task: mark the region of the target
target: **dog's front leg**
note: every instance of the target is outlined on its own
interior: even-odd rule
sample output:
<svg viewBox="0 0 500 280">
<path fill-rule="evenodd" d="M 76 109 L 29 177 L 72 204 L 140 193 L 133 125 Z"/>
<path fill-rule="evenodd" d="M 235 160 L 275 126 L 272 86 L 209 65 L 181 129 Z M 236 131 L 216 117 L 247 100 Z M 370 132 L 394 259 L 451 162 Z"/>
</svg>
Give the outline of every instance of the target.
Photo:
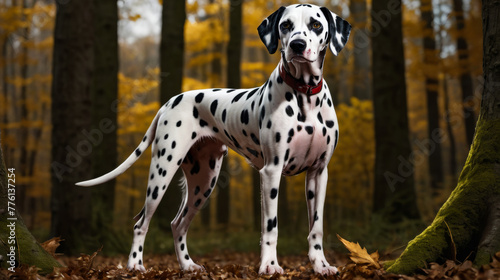
<svg viewBox="0 0 500 280">
<path fill-rule="evenodd" d="M 281 177 L 281 166 L 273 165 L 266 165 L 259 171 L 261 179 L 261 215 L 262 221 L 261 244 L 261 262 L 259 270 L 259 274 L 271 274 L 278 273 L 282 274 L 284 271 L 279 265 L 277 259 L 277 248 L 278 229 L 277 225 L 278 195 L 279 185 Z"/>
<path fill-rule="evenodd" d="M 310 232 L 308 237 L 309 245 L 309 257 L 315 272 L 324 275 L 332 275 L 338 272 L 337 268 L 334 266 L 330 266 L 324 255 L 323 248 L 323 221 L 324 205 L 326 194 L 328 175 L 328 171 L 326 167 L 315 170 L 311 170 L 307 172 L 306 183 L 306 194 L 309 217 L 309 224 Z"/>
</svg>

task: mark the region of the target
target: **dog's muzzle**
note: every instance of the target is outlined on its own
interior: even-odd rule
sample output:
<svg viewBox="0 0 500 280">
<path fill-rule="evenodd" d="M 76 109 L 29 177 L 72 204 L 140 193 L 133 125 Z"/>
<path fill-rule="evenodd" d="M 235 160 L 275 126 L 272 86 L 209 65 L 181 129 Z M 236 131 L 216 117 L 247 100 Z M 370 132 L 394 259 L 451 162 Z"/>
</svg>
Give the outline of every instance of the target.
<svg viewBox="0 0 500 280">
<path fill-rule="evenodd" d="M 307 46 L 307 44 L 305 40 L 299 39 L 297 39 L 290 42 L 290 47 L 294 52 L 294 53 L 298 54 L 302 54 L 306 48 Z"/>
</svg>

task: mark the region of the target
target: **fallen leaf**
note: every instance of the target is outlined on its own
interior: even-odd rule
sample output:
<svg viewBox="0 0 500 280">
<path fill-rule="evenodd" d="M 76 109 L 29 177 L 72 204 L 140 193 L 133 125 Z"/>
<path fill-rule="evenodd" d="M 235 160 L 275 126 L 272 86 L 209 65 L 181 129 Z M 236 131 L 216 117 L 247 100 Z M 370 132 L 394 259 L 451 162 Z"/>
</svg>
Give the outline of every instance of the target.
<svg viewBox="0 0 500 280">
<path fill-rule="evenodd" d="M 380 268 L 380 264 L 378 263 L 378 259 L 379 255 L 378 252 L 373 253 L 372 255 L 368 254 L 366 248 L 361 248 L 361 246 L 357 243 L 350 242 L 344 239 L 337 234 L 338 239 L 339 239 L 350 252 L 350 258 L 354 263 L 359 264 L 369 264 L 375 266 L 376 269 Z"/>
<path fill-rule="evenodd" d="M 61 241 L 64 241 L 59 237 L 55 237 L 42 243 L 41 245 L 45 251 L 46 251 L 54 257 L 56 257 L 56 253 L 55 252 L 56 250 L 59 246 Z"/>
</svg>

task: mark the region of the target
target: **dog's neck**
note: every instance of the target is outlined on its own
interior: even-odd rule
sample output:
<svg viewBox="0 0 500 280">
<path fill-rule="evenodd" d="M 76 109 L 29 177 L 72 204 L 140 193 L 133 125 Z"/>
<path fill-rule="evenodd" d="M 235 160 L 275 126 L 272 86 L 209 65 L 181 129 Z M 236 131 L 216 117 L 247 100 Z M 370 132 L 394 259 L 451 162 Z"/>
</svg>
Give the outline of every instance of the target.
<svg viewBox="0 0 500 280">
<path fill-rule="evenodd" d="M 294 75 L 290 72 L 290 68 L 297 69 L 293 67 L 287 67 L 290 63 L 286 63 L 281 60 L 278 66 L 279 75 L 287 85 L 291 87 L 298 92 L 305 93 L 303 94 L 313 95 L 321 92 L 323 84 L 322 71 L 320 74 L 322 75 L 313 77 L 309 75 L 305 76 L 297 72 L 293 73 L 296 75 Z M 307 78 L 308 82 L 305 82 Z"/>
<path fill-rule="evenodd" d="M 308 62 L 299 62 L 295 60 L 287 61 L 284 50 L 281 53 L 281 59 L 278 68 L 280 72 L 280 76 L 291 86 L 298 91 L 309 94 L 314 94 L 320 92 L 323 84 L 323 65 L 327 50 L 326 46 L 320 53 L 316 61 Z"/>
</svg>

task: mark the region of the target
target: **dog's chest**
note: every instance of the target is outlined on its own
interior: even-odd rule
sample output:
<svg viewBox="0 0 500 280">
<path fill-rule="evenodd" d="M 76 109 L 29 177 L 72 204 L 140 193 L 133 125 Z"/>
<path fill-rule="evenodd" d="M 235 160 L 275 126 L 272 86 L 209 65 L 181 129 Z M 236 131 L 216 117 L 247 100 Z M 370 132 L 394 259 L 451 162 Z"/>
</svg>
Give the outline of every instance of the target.
<svg viewBox="0 0 500 280">
<path fill-rule="evenodd" d="M 310 168 L 317 168 L 322 167 L 327 163 L 331 156 L 335 147 L 338 136 L 338 127 L 336 114 L 328 92 L 322 92 L 313 96 L 298 95 L 296 100 L 298 101 L 295 107 L 299 112 L 297 116 L 297 120 L 287 125 L 283 123 L 283 127 L 286 133 L 284 140 L 286 140 L 287 148 L 285 152 L 283 174 L 288 175 L 294 175 Z M 301 97 L 304 100 L 300 101 Z"/>
<path fill-rule="evenodd" d="M 268 85 L 250 90 L 238 90 L 228 94 L 225 99 L 219 101 L 226 112 L 224 117 L 217 118 L 219 130 L 218 138 L 231 148 L 243 156 L 257 168 L 261 168 L 266 164 L 278 164 L 283 166 L 283 174 L 288 175 L 297 174 L 311 167 L 321 167 L 330 159 L 338 134 L 336 114 L 328 91 L 325 90 L 315 95 L 310 96 L 300 93 L 275 89 Z"/>
</svg>

